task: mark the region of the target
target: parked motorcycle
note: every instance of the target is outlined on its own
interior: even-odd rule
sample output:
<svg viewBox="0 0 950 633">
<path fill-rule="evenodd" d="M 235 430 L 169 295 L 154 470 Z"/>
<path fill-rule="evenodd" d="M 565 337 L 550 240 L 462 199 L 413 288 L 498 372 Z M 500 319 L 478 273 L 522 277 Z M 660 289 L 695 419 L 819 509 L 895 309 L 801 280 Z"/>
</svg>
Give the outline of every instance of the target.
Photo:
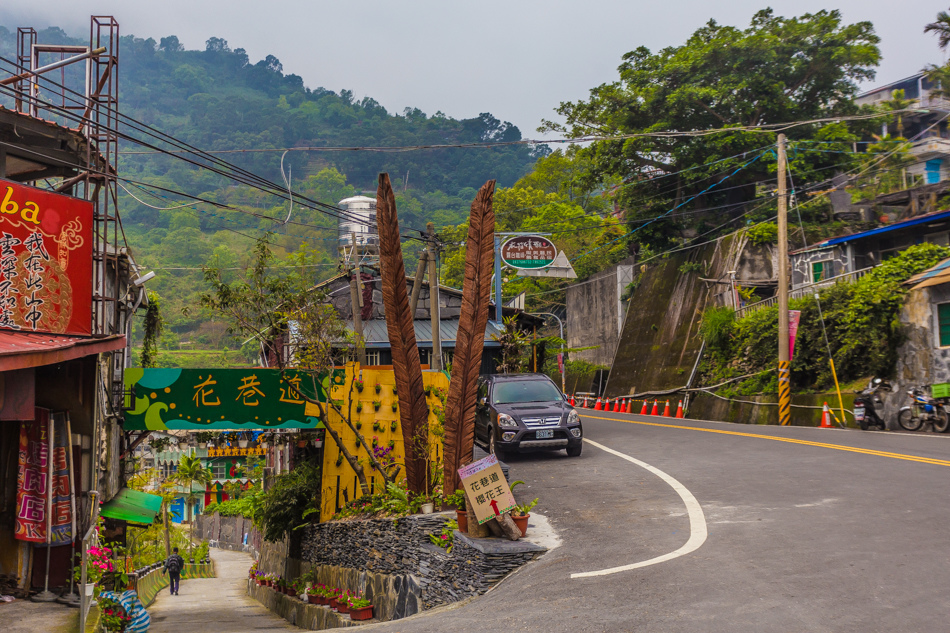
<svg viewBox="0 0 950 633">
<path fill-rule="evenodd" d="M 924 393 L 923 388 L 917 387 L 907 391 L 912 400 L 911 404 L 901 408 L 898 415 L 898 421 L 901 427 L 910 431 L 918 430 L 926 423 L 931 423 L 935 432 L 946 432 L 950 426 L 950 417 L 941 402 Z"/>
<path fill-rule="evenodd" d="M 879 411 L 883 411 L 884 402 L 879 392 L 884 391 L 891 391 L 891 386 L 879 378 L 874 378 L 863 391 L 857 392 L 854 402 L 854 414 L 856 422 L 862 430 L 868 430 L 871 426 L 886 430 L 886 425 Z"/>
</svg>

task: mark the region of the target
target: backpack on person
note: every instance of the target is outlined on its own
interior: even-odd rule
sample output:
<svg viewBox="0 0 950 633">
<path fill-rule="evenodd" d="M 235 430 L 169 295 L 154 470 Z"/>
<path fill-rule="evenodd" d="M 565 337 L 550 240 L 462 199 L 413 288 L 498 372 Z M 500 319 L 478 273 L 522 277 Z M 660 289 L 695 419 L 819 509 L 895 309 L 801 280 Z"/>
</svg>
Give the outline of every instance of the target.
<svg viewBox="0 0 950 633">
<path fill-rule="evenodd" d="M 166 568 L 169 573 L 174 573 L 176 574 L 181 572 L 181 566 L 182 561 L 181 557 L 177 555 L 172 555 L 166 563 Z"/>
</svg>

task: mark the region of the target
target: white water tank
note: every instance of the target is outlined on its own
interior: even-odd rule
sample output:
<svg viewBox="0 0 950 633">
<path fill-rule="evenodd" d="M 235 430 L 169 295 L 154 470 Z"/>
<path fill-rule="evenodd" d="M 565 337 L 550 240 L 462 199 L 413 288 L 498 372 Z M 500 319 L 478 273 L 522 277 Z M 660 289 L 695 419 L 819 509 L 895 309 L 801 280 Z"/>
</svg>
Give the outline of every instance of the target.
<svg viewBox="0 0 950 633">
<path fill-rule="evenodd" d="M 356 257 L 356 261 L 364 264 L 378 262 L 378 237 L 376 213 L 376 199 L 365 196 L 355 196 L 339 201 L 338 206 L 343 209 L 342 216 L 339 222 L 339 247 L 341 258 L 347 256 Z M 352 248 L 355 235 L 355 253 Z"/>
</svg>

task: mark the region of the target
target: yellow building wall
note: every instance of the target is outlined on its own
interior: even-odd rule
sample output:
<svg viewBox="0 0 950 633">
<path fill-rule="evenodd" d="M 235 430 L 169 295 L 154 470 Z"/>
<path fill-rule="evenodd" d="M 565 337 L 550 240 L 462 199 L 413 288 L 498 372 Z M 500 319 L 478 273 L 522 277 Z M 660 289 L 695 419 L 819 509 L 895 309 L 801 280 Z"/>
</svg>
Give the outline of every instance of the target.
<svg viewBox="0 0 950 633">
<path fill-rule="evenodd" d="M 378 441 L 378 445 L 384 447 L 393 441 L 396 462 L 403 465 L 396 479 L 405 478 L 405 450 L 399 411 L 398 394 L 392 394 L 395 382 L 393 369 L 386 367 L 361 367 L 355 362 L 346 366 L 342 382 L 337 379 L 331 390 L 331 397 L 336 401 L 342 401 L 342 411 L 348 411 L 348 400 L 351 394 L 350 384 L 354 377 L 362 377 L 363 392 L 352 389 L 353 405 L 353 421 L 361 423 L 360 431 L 371 451 L 374 435 Z M 340 460 L 341 452 L 332 438 L 327 433 L 324 442 L 321 501 L 321 521 L 327 521 L 346 503 L 362 496 L 357 476 L 345 459 Z M 384 482 L 380 474 L 371 468 L 365 448 L 357 442 L 356 435 L 337 414 L 332 413 L 329 422 L 340 437 L 346 448 L 364 463 L 367 481 L 375 494 L 384 490 Z M 442 405 L 434 389 L 448 390 L 449 378 L 444 372 L 423 371 L 423 385 L 433 387 L 433 393 L 427 397 L 430 426 L 439 424 L 434 410 Z M 432 447 L 436 458 L 441 458 L 442 446 L 438 444 Z M 378 400 L 381 404 L 379 411 L 374 411 L 373 400 Z M 361 413 L 355 412 L 357 401 L 363 404 Z M 316 406 L 312 411 L 308 408 L 307 415 L 317 415 Z M 379 422 L 381 430 L 373 430 L 374 422 Z M 376 394 L 375 385 L 380 384 L 380 393 Z M 392 430 L 392 421 L 396 421 L 396 430 Z M 398 410 L 393 411 L 392 405 L 395 401 Z"/>
</svg>

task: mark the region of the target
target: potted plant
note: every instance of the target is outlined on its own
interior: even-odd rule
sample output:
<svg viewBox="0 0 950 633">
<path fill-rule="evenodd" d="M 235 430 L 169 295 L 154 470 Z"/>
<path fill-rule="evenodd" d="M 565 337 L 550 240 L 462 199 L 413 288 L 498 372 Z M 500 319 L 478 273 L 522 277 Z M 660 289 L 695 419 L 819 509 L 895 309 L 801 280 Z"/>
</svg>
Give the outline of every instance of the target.
<svg viewBox="0 0 950 633">
<path fill-rule="evenodd" d="M 421 504 L 420 509 L 422 514 L 430 514 L 434 512 L 434 503 L 431 497 L 427 496 L 423 496 L 421 499 Z"/>
<path fill-rule="evenodd" d="M 216 437 L 216 433 L 208 431 L 200 431 L 195 434 L 195 438 L 198 448 L 206 449 L 208 447 L 208 443 L 212 441 Z"/>
<path fill-rule="evenodd" d="M 359 430 L 362 428 L 362 423 L 361 421 L 357 421 L 355 424 L 356 429 Z"/>
<path fill-rule="evenodd" d="M 380 394 L 382 388 L 380 383 L 378 382 L 376 382 L 374 387 L 375 391 L 376 394 Z"/>
<path fill-rule="evenodd" d="M 316 448 L 321 448 L 323 444 L 323 436 L 318 432 L 314 437 L 312 441 L 312 445 Z"/>
<path fill-rule="evenodd" d="M 342 453 L 340 453 L 335 463 L 337 467 L 341 466 L 344 460 Z"/>
<path fill-rule="evenodd" d="M 357 392 L 362 393 L 364 388 L 364 384 L 362 380 L 362 378 L 358 378 L 354 381 L 354 385 L 357 391 Z"/>
<path fill-rule="evenodd" d="M 390 440 L 388 445 L 390 449 L 396 448 L 395 447 L 395 440 L 392 439 Z"/>
<path fill-rule="evenodd" d="M 433 389 L 432 385 L 425 385 L 424 388 L 424 393 L 426 397 L 431 396 Z"/>
<path fill-rule="evenodd" d="M 248 434 L 244 433 L 239 433 L 237 440 L 239 448 L 247 448 L 249 441 Z"/>
<path fill-rule="evenodd" d="M 364 402 L 360 401 L 356 403 L 356 412 L 360 414 L 363 410 L 363 403 Z"/>
<path fill-rule="evenodd" d="M 390 424 L 390 428 L 392 432 L 396 432 L 397 428 L 398 428 L 398 424 L 397 420 L 392 420 Z"/>
<path fill-rule="evenodd" d="M 348 601 L 349 613 L 351 620 L 370 620 L 373 616 L 373 606 L 370 601 L 359 596 L 351 596 Z"/>
<path fill-rule="evenodd" d="M 289 596 L 294 597 L 297 595 L 300 581 L 299 577 L 298 579 L 288 582 L 285 587 L 285 593 Z"/>
<path fill-rule="evenodd" d="M 522 536 L 525 536 L 528 528 L 528 520 L 530 516 L 530 510 L 537 505 L 539 499 L 536 498 L 529 503 L 518 505 L 511 511 L 510 516 L 520 530 Z M 517 486 L 525 482 L 518 480 L 511 483 L 511 491 Z"/>
<path fill-rule="evenodd" d="M 392 387 L 392 393 L 395 397 L 397 394 L 397 388 L 395 384 Z"/>
<path fill-rule="evenodd" d="M 373 403 L 374 411 L 378 412 L 381 406 L 381 401 L 377 400 L 374 400 Z"/>
<path fill-rule="evenodd" d="M 350 593 L 346 590 L 337 596 L 337 606 L 336 608 L 339 613 L 349 613 L 349 606 L 348 602 L 350 597 Z"/>
<path fill-rule="evenodd" d="M 447 505 L 456 507 L 456 520 L 460 531 L 467 534 L 467 518 L 466 499 L 464 491 L 460 489 L 444 498 Z"/>
<path fill-rule="evenodd" d="M 393 401 L 391 405 L 391 409 L 393 413 L 396 413 L 398 410 L 398 403 L 397 401 Z"/>
</svg>

